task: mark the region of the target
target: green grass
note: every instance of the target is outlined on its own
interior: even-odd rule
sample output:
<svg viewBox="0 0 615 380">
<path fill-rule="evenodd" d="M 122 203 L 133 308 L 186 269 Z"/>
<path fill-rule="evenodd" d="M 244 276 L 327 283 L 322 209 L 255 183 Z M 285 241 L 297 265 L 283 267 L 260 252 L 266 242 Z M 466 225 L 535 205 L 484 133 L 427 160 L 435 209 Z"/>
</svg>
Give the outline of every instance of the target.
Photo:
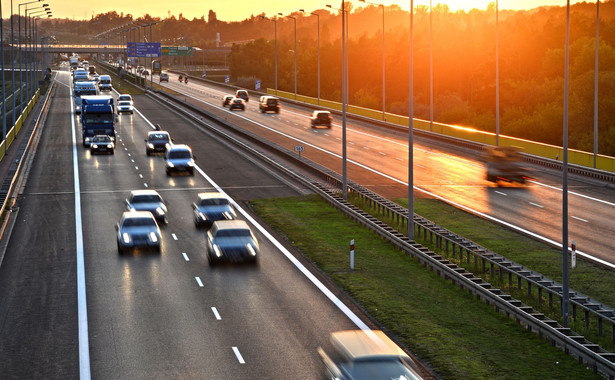
<svg viewBox="0 0 615 380">
<path fill-rule="evenodd" d="M 491 379 L 600 378 L 561 351 L 464 291 L 444 280 L 376 235 L 347 219 L 317 196 L 310 196 L 252 201 L 255 211 L 299 249 L 338 285 L 342 288 L 388 331 L 398 338 L 412 352 L 425 361 L 443 378 L 468 379 Z M 349 271 L 349 241 L 355 239 L 355 271 Z"/>
</svg>

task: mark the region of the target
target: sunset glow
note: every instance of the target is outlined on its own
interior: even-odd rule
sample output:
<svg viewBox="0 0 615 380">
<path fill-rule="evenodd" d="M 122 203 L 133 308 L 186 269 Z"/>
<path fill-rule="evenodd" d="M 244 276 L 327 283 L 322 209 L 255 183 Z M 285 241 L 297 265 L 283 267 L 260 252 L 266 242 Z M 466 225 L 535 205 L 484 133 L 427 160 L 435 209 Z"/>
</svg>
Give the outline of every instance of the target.
<svg viewBox="0 0 615 380">
<path fill-rule="evenodd" d="M 222 21 L 239 21 L 264 13 L 269 16 L 273 16 L 279 13 L 288 14 L 295 12 L 301 7 L 307 11 L 326 8 L 327 3 L 338 7 L 341 1 L 321 0 L 306 0 L 299 2 L 293 2 L 278 0 L 263 0 L 256 2 L 244 2 L 240 8 L 233 2 L 180 0 L 170 3 L 166 1 L 154 0 L 146 3 L 111 0 L 98 4 L 94 12 L 92 8 L 92 4 L 87 2 L 77 2 L 66 0 L 57 0 L 50 3 L 55 18 L 67 18 L 80 20 L 89 19 L 97 13 L 104 13 L 114 10 L 118 13 L 131 14 L 137 18 L 146 14 L 162 18 L 173 16 L 178 17 L 180 12 L 184 18 L 189 19 L 207 17 L 210 9 L 216 13 L 218 19 Z M 530 9 L 542 6 L 563 6 L 567 2 L 560 0 L 499 0 L 499 9 Z M 474 8 L 485 9 L 493 1 L 483 0 L 445 0 L 432 2 L 433 6 L 440 4 L 446 4 L 452 11 L 463 10 L 469 10 Z M 370 1 L 370 3 L 389 5 L 398 4 L 403 9 L 408 10 L 410 1 L 385 0 L 381 1 Z M 6 0 L 3 3 L 3 17 L 7 18 L 10 2 Z M 418 0 L 414 2 L 415 6 L 422 5 L 429 5 L 429 0 Z M 356 0 L 350 1 L 355 8 L 367 5 Z M 570 3 L 581 2 L 577 0 Z"/>
</svg>

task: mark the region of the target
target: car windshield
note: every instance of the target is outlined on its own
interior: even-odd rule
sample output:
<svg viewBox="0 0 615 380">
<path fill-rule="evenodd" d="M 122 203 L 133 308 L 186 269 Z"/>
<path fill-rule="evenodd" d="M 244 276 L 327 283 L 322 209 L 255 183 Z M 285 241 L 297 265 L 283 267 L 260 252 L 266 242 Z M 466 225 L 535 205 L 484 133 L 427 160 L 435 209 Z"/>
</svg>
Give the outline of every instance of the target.
<svg viewBox="0 0 615 380">
<path fill-rule="evenodd" d="M 249 229 L 221 229 L 216 232 L 215 237 L 216 239 L 221 238 L 251 238 L 251 233 Z"/>
<path fill-rule="evenodd" d="M 109 142 L 111 141 L 109 137 L 107 136 L 95 136 L 92 140 L 92 142 L 99 143 L 104 142 Z"/>
<path fill-rule="evenodd" d="M 342 363 L 341 368 L 350 375 L 349 377 L 356 380 L 376 380 L 380 379 L 385 380 L 393 379 L 400 380 L 405 380 L 420 379 L 400 360 L 370 360 L 366 361 L 356 361 L 352 363 Z"/>
<path fill-rule="evenodd" d="M 128 96 L 120 96 L 119 99 L 121 101 L 129 101 L 132 99 Z"/>
<path fill-rule="evenodd" d="M 229 203 L 228 199 L 222 198 L 209 198 L 207 199 L 202 199 L 200 203 L 201 206 L 220 206 L 229 205 Z"/>
<path fill-rule="evenodd" d="M 169 141 L 169 136 L 166 134 L 162 134 L 156 133 L 158 134 L 151 134 L 149 135 L 149 139 L 152 141 Z"/>
<path fill-rule="evenodd" d="M 117 104 L 120 106 L 130 106 L 130 101 L 121 101 Z"/>
<path fill-rule="evenodd" d="M 174 159 L 187 159 L 191 158 L 191 154 L 189 151 L 183 150 L 179 150 L 181 151 L 173 151 L 169 152 L 169 158 Z"/>
<path fill-rule="evenodd" d="M 162 200 L 159 195 L 153 194 L 149 194 L 145 195 L 136 195 L 132 197 L 131 202 L 132 203 L 155 203 L 162 202 Z"/>
<path fill-rule="evenodd" d="M 152 218 L 146 218 L 143 217 L 139 218 L 128 218 L 124 219 L 122 226 L 125 227 L 146 226 L 156 226 L 156 221 Z"/>
<path fill-rule="evenodd" d="M 85 118 L 85 122 L 89 124 L 112 124 L 114 121 L 113 114 L 109 113 L 87 113 Z"/>
<path fill-rule="evenodd" d="M 277 105 L 277 99 L 268 99 L 267 101 L 267 105 L 274 106 L 272 105 Z"/>
</svg>

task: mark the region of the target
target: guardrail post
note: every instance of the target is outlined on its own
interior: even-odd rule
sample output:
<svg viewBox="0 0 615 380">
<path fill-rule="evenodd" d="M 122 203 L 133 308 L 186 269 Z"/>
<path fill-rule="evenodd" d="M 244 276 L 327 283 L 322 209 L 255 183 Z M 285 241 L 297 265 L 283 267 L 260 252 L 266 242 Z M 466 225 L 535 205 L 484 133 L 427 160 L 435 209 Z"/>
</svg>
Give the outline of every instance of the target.
<svg viewBox="0 0 615 380">
<path fill-rule="evenodd" d="M 601 338 L 602 337 L 603 329 L 603 322 L 601 317 L 598 317 L 598 334 Z"/>
<path fill-rule="evenodd" d="M 538 286 L 538 301 L 539 305 L 542 305 L 542 287 Z"/>
<path fill-rule="evenodd" d="M 589 312 L 588 310 L 584 310 L 585 320 L 585 327 L 588 328 L 590 323 L 589 318 Z"/>
<path fill-rule="evenodd" d="M 529 279 L 527 282 L 528 294 L 528 296 L 531 296 L 531 285 L 532 285 Z"/>
<path fill-rule="evenodd" d="M 576 304 L 573 303 L 572 306 L 572 316 L 573 320 L 577 321 L 576 320 Z"/>
</svg>

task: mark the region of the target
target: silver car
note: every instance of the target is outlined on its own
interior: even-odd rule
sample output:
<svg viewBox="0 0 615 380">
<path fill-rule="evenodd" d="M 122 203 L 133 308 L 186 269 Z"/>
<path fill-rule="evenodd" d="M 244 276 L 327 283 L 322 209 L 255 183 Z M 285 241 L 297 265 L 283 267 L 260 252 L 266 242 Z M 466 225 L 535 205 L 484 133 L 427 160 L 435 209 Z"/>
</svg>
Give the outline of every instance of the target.
<svg viewBox="0 0 615 380">
<path fill-rule="evenodd" d="M 134 109 L 131 101 L 119 101 L 118 104 L 117 109 L 117 113 L 119 114 L 124 113 L 128 113 L 133 114 Z"/>
<path fill-rule="evenodd" d="M 153 190 L 133 190 L 125 201 L 127 210 L 142 211 L 147 211 L 151 213 L 157 221 L 160 221 L 166 223 L 167 219 L 167 210 L 166 203 L 157 191 Z"/>
<path fill-rule="evenodd" d="M 116 226 L 117 234 L 117 244 L 119 255 L 130 249 L 140 249 L 138 248 L 152 249 L 159 253 L 161 249 L 161 234 L 158 225 L 151 212 L 143 211 L 127 211 L 123 213 L 119 222 Z"/>
<path fill-rule="evenodd" d="M 259 243 L 246 222 L 242 220 L 221 220 L 214 222 L 207 234 L 207 252 L 210 265 L 214 265 L 223 262 L 240 263 L 238 262 L 257 263 L 259 252 Z"/>
<path fill-rule="evenodd" d="M 219 192 L 206 192 L 198 194 L 196 202 L 192 204 L 194 216 L 194 221 L 196 226 L 205 226 L 210 227 L 214 221 L 221 220 L 231 220 L 236 218 L 236 214 L 235 210 L 227 196 Z"/>
<path fill-rule="evenodd" d="M 107 153 L 114 154 L 114 150 L 115 146 L 113 140 L 109 136 L 105 135 L 95 135 L 92 139 L 90 143 L 90 152 L 93 156 L 94 153 Z"/>
</svg>

